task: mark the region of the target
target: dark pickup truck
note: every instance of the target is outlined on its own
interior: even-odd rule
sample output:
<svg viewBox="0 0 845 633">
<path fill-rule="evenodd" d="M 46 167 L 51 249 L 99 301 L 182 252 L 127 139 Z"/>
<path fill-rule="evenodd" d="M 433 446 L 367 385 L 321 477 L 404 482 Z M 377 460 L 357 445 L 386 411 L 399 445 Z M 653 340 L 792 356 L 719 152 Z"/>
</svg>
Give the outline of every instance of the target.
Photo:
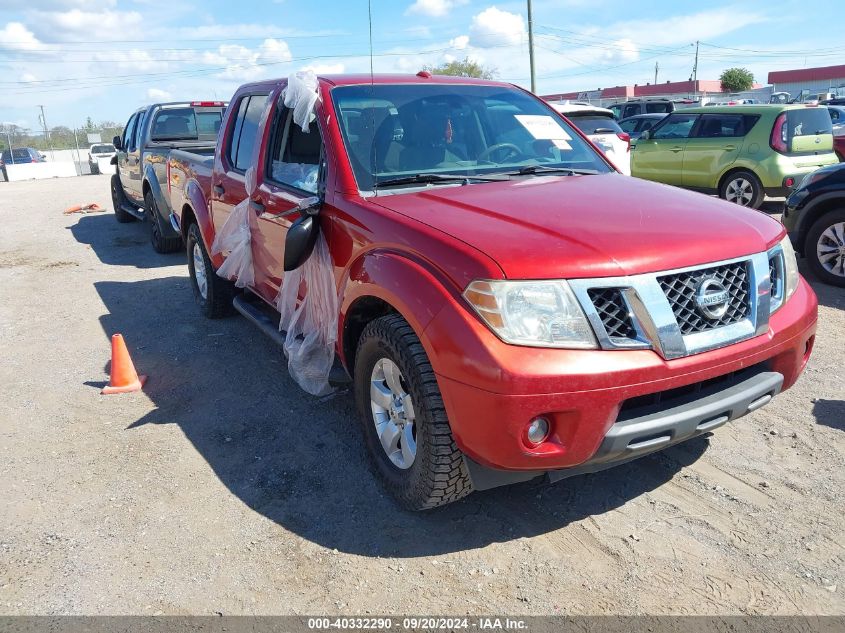
<svg viewBox="0 0 845 633">
<path fill-rule="evenodd" d="M 178 148 L 190 149 L 193 153 L 213 155 L 217 137 L 226 103 L 222 101 L 195 101 L 187 102 L 156 104 L 139 109 L 131 115 L 121 136 L 115 136 L 113 140 L 117 153 L 113 160 L 117 172 L 111 177 L 111 191 L 116 220 L 121 223 L 149 219 L 152 246 L 159 253 L 173 252 L 181 248 L 182 238 L 171 226 L 167 218 L 170 213 L 168 200 L 162 193 L 162 188 L 166 183 L 166 166 L 170 152 Z"/>
</svg>

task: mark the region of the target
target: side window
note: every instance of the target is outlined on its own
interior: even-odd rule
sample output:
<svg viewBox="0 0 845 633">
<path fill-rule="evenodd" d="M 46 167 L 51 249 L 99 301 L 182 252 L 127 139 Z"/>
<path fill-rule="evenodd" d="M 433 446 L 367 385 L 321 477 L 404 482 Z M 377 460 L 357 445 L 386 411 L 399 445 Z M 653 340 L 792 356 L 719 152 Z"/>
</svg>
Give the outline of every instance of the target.
<svg viewBox="0 0 845 633">
<path fill-rule="evenodd" d="M 622 118 L 627 118 L 636 115 L 640 113 L 640 108 L 639 104 L 631 104 L 624 107 L 624 113 Z"/>
<path fill-rule="evenodd" d="M 141 112 L 143 113 L 139 113 L 136 123 L 136 131 L 132 145 L 132 150 L 137 149 L 141 147 L 143 139 L 142 140 L 144 126 L 144 122 L 146 117 L 146 112 Z"/>
<path fill-rule="evenodd" d="M 122 146 L 124 151 L 128 150 L 127 149 L 127 144 L 133 137 L 135 130 L 135 124 L 138 117 L 138 113 L 134 113 L 127 122 L 123 132 L 122 141 Z"/>
<path fill-rule="evenodd" d="M 639 131 L 642 132 L 649 130 L 653 128 L 655 124 L 655 121 L 651 119 L 644 119 L 641 126 Z"/>
<path fill-rule="evenodd" d="M 669 113 L 671 110 L 670 104 L 666 103 L 650 103 L 646 105 L 646 113 Z"/>
<path fill-rule="evenodd" d="M 269 166 L 269 176 L 272 180 L 312 194 L 317 193 L 318 189 L 322 142 L 319 128 L 316 120 L 311 122 L 307 133 L 298 125 L 293 122 L 291 110 L 284 108 L 278 120 L 279 129 L 274 133 L 273 150 Z"/>
<path fill-rule="evenodd" d="M 230 164 L 234 165 L 236 156 L 244 118 L 251 97 L 247 95 L 241 98 L 239 103 L 235 121 L 233 127 L 232 133 L 227 144 L 227 154 Z"/>
<path fill-rule="evenodd" d="M 628 119 L 630 120 L 623 121 L 619 123 L 620 126 L 623 131 L 630 134 L 634 132 L 637 125 L 638 119 Z"/>
<path fill-rule="evenodd" d="M 832 123 L 836 124 L 838 123 L 840 119 L 840 115 L 838 110 L 833 109 L 829 109 L 829 111 L 831 118 Z"/>
<path fill-rule="evenodd" d="M 653 139 L 677 139 L 688 138 L 693 127 L 698 117 L 697 115 L 672 114 L 667 117 L 655 130 L 652 136 Z"/>
<path fill-rule="evenodd" d="M 622 110 L 622 106 L 616 104 L 609 107 L 609 109 L 613 112 L 614 116 L 618 119 L 625 118 L 621 116 Z"/>
<path fill-rule="evenodd" d="M 235 154 L 233 163 L 236 169 L 244 171 L 250 166 L 257 137 L 259 123 L 265 104 L 267 97 L 266 93 L 263 95 L 251 95 L 248 102 L 240 128 L 240 133 Z"/>
</svg>

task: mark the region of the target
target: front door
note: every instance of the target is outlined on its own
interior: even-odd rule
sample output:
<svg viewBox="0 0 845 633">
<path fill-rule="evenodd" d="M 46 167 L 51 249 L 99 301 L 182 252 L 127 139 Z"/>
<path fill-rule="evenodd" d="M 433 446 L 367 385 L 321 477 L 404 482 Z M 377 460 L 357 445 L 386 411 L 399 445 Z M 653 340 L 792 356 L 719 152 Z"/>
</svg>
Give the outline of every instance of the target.
<svg viewBox="0 0 845 633">
<path fill-rule="evenodd" d="M 632 175 L 646 179 L 673 185 L 681 185 L 683 177 L 683 154 L 687 144 L 689 135 L 699 116 L 695 114 L 681 114 L 673 113 L 652 129 L 649 139 L 640 138 L 632 148 Z"/>
<path fill-rule="evenodd" d="M 135 129 L 137 122 L 140 117 L 140 113 L 135 112 L 129 119 L 123 131 L 121 139 L 121 146 L 117 153 L 117 159 L 118 175 L 122 186 L 125 193 L 129 194 L 131 190 L 130 172 L 132 168 L 129 164 L 128 157 L 129 153 L 128 150 L 135 136 Z"/>
<path fill-rule="evenodd" d="M 268 149 L 269 158 L 266 162 L 266 173 L 260 179 L 261 183 L 253 199 L 252 208 L 255 214 L 257 227 L 252 237 L 253 254 L 256 274 L 256 289 L 266 301 L 274 303 L 282 283 L 285 240 L 288 228 L 299 216 L 298 208 L 304 201 L 317 195 L 321 176 L 326 172 L 321 169 L 323 150 L 320 130 L 316 120 L 310 122 L 307 133 L 293 120 L 291 109 L 280 107 L 274 118 Z"/>
</svg>

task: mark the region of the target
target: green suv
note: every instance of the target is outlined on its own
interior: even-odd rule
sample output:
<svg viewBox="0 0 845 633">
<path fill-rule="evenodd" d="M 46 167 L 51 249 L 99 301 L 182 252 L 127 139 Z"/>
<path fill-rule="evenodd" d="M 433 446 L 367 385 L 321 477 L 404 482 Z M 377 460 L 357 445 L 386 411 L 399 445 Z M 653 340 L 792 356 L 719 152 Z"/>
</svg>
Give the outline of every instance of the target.
<svg viewBox="0 0 845 633">
<path fill-rule="evenodd" d="M 822 166 L 838 163 L 838 159 L 833 150 L 832 123 L 826 108 L 802 105 L 745 105 L 690 108 L 674 112 L 641 136 L 631 148 L 631 170 L 633 176 L 718 195 L 724 199 L 744 206 L 759 208 L 765 196 L 784 197 L 808 173 Z"/>
</svg>

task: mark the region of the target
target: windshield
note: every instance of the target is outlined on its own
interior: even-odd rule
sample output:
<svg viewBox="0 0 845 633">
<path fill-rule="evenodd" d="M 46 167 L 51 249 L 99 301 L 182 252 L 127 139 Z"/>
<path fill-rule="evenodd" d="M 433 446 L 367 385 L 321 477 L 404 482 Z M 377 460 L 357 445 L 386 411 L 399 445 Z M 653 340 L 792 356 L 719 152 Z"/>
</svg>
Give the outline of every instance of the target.
<svg viewBox="0 0 845 633">
<path fill-rule="evenodd" d="M 420 174 L 480 175 L 513 172 L 527 166 L 538 166 L 608 173 L 613 170 L 580 136 L 549 107 L 539 100 L 513 88 L 481 85 L 459 85 L 377 84 L 333 88 L 332 95 L 343 137 L 360 190 L 372 190 L 377 183 Z"/>
<path fill-rule="evenodd" d="M 103 144 L 99 145 L 93 145 L 90 149 L 90 153 L 114 153 L 115 149 L 113 145 L 109 144 Z"/>
<path fill-rule="evenodd" d="M 592 113 L 584 114 L 574 113 L 564 113 L 572 122 L 576 126 L 586 135 L 599 134 L 614 134 L 621 133 L 624 131 L 610 114 L 604 115 Z"/>
</svg>

